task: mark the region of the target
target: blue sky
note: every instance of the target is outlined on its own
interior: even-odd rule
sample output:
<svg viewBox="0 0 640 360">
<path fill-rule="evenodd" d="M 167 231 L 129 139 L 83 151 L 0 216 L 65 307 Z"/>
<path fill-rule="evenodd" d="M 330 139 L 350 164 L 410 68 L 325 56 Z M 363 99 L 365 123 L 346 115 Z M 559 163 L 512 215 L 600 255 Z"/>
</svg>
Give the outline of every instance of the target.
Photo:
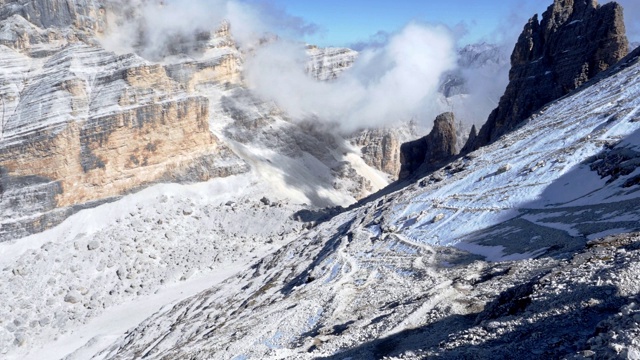
<svg viewBox="0 0 640 360">
<path fill-rule="evenodd" d="M 527 19 L 536 13 L 541 14 L 553 0 L 390 0 L 252 0 L 256 2 L 266 2 L 274 5 L 291 15 L 301 17 L 306 21 L 318 25 L 319 30 L 314 35 L 306 35 L 304 39 L 309 43 L 324 46 L 350 46 L 359 42 L 369 42 L 372 36 L 380 31 L 391 33 L 398 31 L 410 21 L 445 24 L 458 33 L 466 34 L 459 39 L 461 45 L 485 40 L 496 43 L 503 42 L 511 43 L 516 39 Z M 620 0 L 627 8 L 627 24 L 638 11 L 634 8 L 640 0 Z M 636 40 L 640 37 L 631 35 L 632 40 Z"/>
<path fill-rule="evenodd" d="M 491 40 L 503 36 L 511 37 L 516 36 L 528 18 L 537 12 L 541 13 L 548 5 L 546 0 L 446 0 L 442 1 L 370 0 L 266 0 L 292 15 L 298 16 L 319 26 L 319 31 L 304 38 L 308 42 L 323 46 L 347 46 L 359 42 L 366 42 L 379 31 L 391 33 L 399 30 L 410 21 L 414 21 L 444 24 L 459 32 L 466 28 L 466 35 L 460 40 L 467 43 L 485 39 Z M 517 33 L 516 35 L 504 34 L 505 31 Z"/>
</svg>

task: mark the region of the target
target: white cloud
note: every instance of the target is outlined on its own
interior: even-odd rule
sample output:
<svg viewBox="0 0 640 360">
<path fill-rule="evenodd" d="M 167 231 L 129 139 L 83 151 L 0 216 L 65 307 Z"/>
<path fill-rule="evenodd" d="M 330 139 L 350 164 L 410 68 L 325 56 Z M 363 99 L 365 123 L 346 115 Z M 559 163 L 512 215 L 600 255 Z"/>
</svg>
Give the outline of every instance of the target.
<svg viewBox="0 0 640 360">
<path fill-rule="evenodd" d="M 252 89 L 265 100 L 274 101 L 294 119 L 314 118 L 327 123 L 338 124 L 341 131 L 351 131 L 359 128 L 383 126 L 415 118 L 426 118 L 429 124 L 440 110 L 437 91 L 441 75 L 456 66 L 455 41 L 451 31 L 442 26 L 430 26 L 412 23 L 396 34 L 391 34 L 375 47 L 368 47 L 361 52 L 357 63 L 338 80 L 330 83 L 318 82 L 305 73 L 305 66 L 308 61 L 304 45 L 294 40 L 284 40 L 316 31 L 317 27 L 276 8 L 252 4 L 238 0 L 136 0 L 130 1 L 112 0 L 113 12 L 110 18 L 109 31 L 103 39 L 103 45 L 110 50 L 122 52 L 135 52 L 150 60 L 160 60 L 168 54 L 187 50 L 194 45 L 198 33 L 214 30 L 226 19 L 230 22 L 233 37 L 241 45 L 254 44 L 268 33 L 281 35 L 280 40 L 261 46 L 247 58 L 245 75 Z"/>
<path fill-rule="evenodd" d="M 239 0 L 107 0 L 111 10 L 108 17 L 109 24 L 107 32 L 102 39 L 103 44 L 107 49 L 118 52 L 136 52 L 149 59 L 158 60 L 173 50 L 187 48 L 195 43 L 199 33 L 215 30 L 226 20 L 231 24 L 231 33 L 240 46 L 256 43 L 264 34 L 276 32 L 294 37 L 314 32 L 318 28 L 314 24 L 308 23 L 301 18 L 289 15 L 282 10 L 265 4 L 255 5 Z"/>
<path fill-rule="evenodd" d="M 304 72 L 306 57 L 303 45 L 285 41 L 279 41 L 259 49 L 246 65 L 246 77 L 252 89 L 264 99 L 273 101 L 295 118 L 301 119 L 313 117 L 321 121 L 339 124 L 341 131 L 352 131 L 360 128 L 384 126 L 418 117 L 433 118 L 439 111 L 437 91 L 441 74 L 456 67 L 456 55 L 452 33 L 442 26 L 430 26 L 412 23 L 390 38 L 385 45 L 363 50 L 353 68 L 346 72 L 334 82 L 324 83 L 314 80 Z"/>
</svg>

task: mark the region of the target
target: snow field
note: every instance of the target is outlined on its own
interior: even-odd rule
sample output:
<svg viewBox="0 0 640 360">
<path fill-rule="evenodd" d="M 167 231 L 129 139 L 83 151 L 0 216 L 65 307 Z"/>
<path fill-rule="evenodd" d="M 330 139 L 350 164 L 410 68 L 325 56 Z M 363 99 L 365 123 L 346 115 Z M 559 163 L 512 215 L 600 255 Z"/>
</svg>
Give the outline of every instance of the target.
<svg viewBox="0 0 640 360">
<path fill-rule="evenodd" d="M 80 212 L 52 230 L 10 243 L 0 244 L 2 270 L 0 274 L 0 293 L 18 300 L 0 304 L 0 343 L 3 356 L 21 358 L 27 354 L 23 350 L 35 348 L 75 331 L 82 325 L 120 305 L 153 295 L 180 284 L 216 276 L 221 273 L 231 275 L 226 269 L 238 269 L 286 243 L 302 226 L 289 218 L 299 206 L 273 199 L 273 207 L 260 203 L 260 186 L 248 191 L 256 177 L 239 176 L 190 186 L 159 185 L 110 204 Z"/>
</svg>

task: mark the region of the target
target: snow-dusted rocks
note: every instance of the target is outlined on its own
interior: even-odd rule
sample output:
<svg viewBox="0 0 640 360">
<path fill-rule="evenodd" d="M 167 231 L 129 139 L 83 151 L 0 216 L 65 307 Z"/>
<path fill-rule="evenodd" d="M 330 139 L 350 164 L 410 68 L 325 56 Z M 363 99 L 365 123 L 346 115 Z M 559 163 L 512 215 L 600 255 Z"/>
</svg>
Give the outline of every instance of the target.
<svg viewBox="0 0 640 360">
<path fill-rule="evenodd" d="M 105 14 L 104 1 L 74 0 L 40 0 L 30 1 L 9 0 L 0 2 L 0 21 L 1 21 L 13 15 L 18 15 L 24 18 L 36 26 L 42 28 L 64 28 L 72 26 L 82 30 L 86 29 L 96 31 L 104 28 L 106 19 Z"/>
<path fill-rule="evenodd" d="M 16 298 L 14 302 L 4 301 L 0 306 L 0 358 L 24 358 L 27 350 L 32 350 L 31 357 L 51 356 L 51 348 L 61 349 L 60 357 L 79 348 L 95 336 L 98 343 L 116 327 L 123 331 L 137 323 L 121 326 L 137 316 L 139 322 L 159 309 L 163 304 L 198 292 L 227 277 L 290 240 L 303 226 L 289 218 L 301 206 L 292 204 L 272 191 L 272 201 L 280 206 L 266 207 L 255 196 L 266 190 L 259 185 L 247 189 L 257 178 L 243 175 L 190 186 L 176 185 L 158 185 L 112 203 L 76 214 L 56 228 L 14 243 L 1 243 L 0 276 L 0 294 Z M 238 200 L 232 207 L 224 205 L 231 198 Z M 93 328 L 87 334 L 78 329 L 83 327 Z M 36 355 L 40 345 L 44 355 Z M 131 313 L 131 306 L 138 310 Z"/>
<path fill-rule="evenodd" d="M 307 53 L 310 59 L 306 69 L 308 73 L 318 80 L 324 81 L 336 79 L 344 71 L 350 68 L 357 58 L 359 52 L 346 48 L 319 48 L 315 46 L 309 46 L 307 49 Z"/>
<path fill-rule="evenodd" d="M 310 120 L 295 122 L 274 105 L 258 100 L 243 83 L 240 74 L 244 57 L 223 28 L 186 47 L 188 55 L 160 51 L 161 64 L 133 55 L 116 55 L 91 42 L 63 37 L 50 43 L 35 57 L 31 41 L 0 48 L 7 81 L 1 85 L 11 117 L 0 145 L 18 152 L 3 159 L 3 223 L 2 232 L 16 231 L 13 223 L 28 222 L 35 233 L 74 213 L 67 221 L 44 232 L 0 244 L 0 293 L 6 301 L 0 302 L 0 355 L 4 358 L 268 358 L 492 357 L 548 358 L 633 355 L 637 350 L 639 249 L 637 235 L 617 236 L 602 241 L 588 242 L 604 236 L 640 230 L 637 154 L 640 144 L 638 58 L 634 58 L 574 94 L 536 113 L 521 128 L 488 147 L 452 162 L 407 187 L 376 194 L 349 209 L 335 207 L 313 214 L 308 205 L 348 204 L 365 189 L 386 184 L 388 176 L 371 168 L 389 166 L 379 159 L 390 151 L 372 135 L 355 145 Z M 212 168 L 247 172 L 187 186 L 154 182 L 188 182 L 210 178 Z M 30 163 L 15 154 L 42 154 L 33 175 L 18 172 Z M 102 198 L 111 191 L 124 195 L 98 207 Z M 194 166 L 170 164 L 178 158 Z M 215 151 L 202 160 L 200 151 Z M 449 140 L 447 150 L 458 148 Z"/>
<path fill-rule="evenodd" d="M 150 64 L 132 55 L 118 56 L 95 47 L 79 44 L 68 46 L 42 62 L 31 60 L 31 73 L 4 86 L 23 90 L 15 93 L 15 99 L 7 101 L 0 153 L 4 194 L 2 201 L 3 223 L 2 238 L 9 239 L 46 229 L 74 211 L 74 206 L 119 196 L 146 185 L 164 181 L 195 182 L 247 171 L 248 167 L 209 131 L 210 110 L 208 98 L 188 93 L 186 84 L 173 79 L 163 66 Z M 214 64 L 206 68 L 215 73 L 218 65 Z M 3 52 L 12 53 L 11 49 L 3 48 Z"/>
</svg>

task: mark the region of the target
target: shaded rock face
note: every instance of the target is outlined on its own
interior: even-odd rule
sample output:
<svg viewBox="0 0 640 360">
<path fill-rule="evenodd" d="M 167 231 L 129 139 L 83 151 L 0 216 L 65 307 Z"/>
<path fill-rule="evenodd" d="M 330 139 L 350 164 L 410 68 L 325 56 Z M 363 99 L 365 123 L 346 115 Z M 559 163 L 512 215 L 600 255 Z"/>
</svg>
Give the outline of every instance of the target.
<svg viewBox="0 0 640 360">
<path fill-rule="evenodd" d="M 440 115 L 435 119 L 432 131 L 426 136 L 422 138 L 402 145 L 400 151 L 401 168 L 399 178 L 401 179 L 406 178 L 420 169 L 435 169 L 446 162 L 458 153 L 456 147 L 457 139 L 454 113 L 448 112 Z"/>
<path fill-rule="evenodd" d="M 565 95 L 622 59 L 628 52 L 628 43 L 625 33 L 622 7 L 614 2 L 599 6 L 595 0 L 556 0 L 544 13 L 540 22 L 537 15 L 529 20 L 518 40 L 511 57 L 510 82 L 496 109 L 491 113 L 487 121 L 473 141 L 468 141 L 462 152 L 469 152 L 493 142 L 504 134 L 510 131 L 544 105 Z"/>
<path fill-rule="evenodd" d="M 363 160 L 370 166 L 394 177 L 400 172 L 400 147 L 402 139 L 402 135 L 397 130 L 389 129 L 375 129 L 362 132 L 352 139 L 352 143 L 360 148 Z"/>
</svg>

